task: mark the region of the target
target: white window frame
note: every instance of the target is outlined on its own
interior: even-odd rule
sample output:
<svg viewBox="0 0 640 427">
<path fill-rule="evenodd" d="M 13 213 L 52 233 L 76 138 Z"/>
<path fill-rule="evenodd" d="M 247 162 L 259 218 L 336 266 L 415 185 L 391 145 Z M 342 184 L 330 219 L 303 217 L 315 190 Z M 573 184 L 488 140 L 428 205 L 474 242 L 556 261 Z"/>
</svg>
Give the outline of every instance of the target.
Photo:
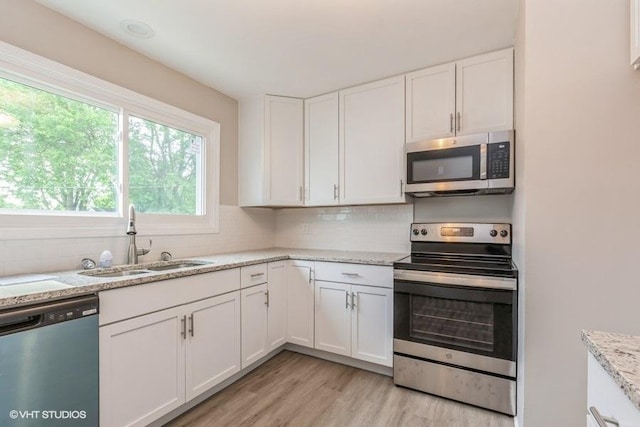
<svg viewBox="0 0 640 427">
<path fill-rule="evenodd" d="M 121 140 L 119 146 L 119 170 L 121 183 L 128 183 L 128 158 L 123 154 L 128 152 L 128 114 L 203 136 L 203 152 L 201 157 L 203 162 L 203 215 L 177 215 L 137 214 L 137 232 L 142 236 L 188 234 L 219 233 L 220 127 L 218 123 L 100 79 L 0 41 L 0 76 L 40 88 L 44 90 L 111 110 L 118 111 L 123 122 Z M 126 230 L 128 210 L 128 190 L 127 185 L 121 185 L 116 213 L 98 213 L 53 211 L 43 214 L 39 211 L 29 211 L 15 210 L 15 214 L 4 209 L 0 215 L 0 240 L 49 238 L 106 237 L 124 236 Z"/>
</svg>

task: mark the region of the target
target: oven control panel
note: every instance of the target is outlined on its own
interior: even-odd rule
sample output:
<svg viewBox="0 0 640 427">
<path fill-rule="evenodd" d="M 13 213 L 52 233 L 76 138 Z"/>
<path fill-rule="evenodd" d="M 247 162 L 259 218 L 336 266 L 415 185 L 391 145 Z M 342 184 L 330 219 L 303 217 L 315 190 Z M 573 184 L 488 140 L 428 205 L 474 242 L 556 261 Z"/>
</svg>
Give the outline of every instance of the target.
<svg viewBox="0 0 640 427">
<path fill-rule="evenodd" d="M 495 224 L 479 223 L 413 223 L 411 227 L 410 237 L 412 242 L 456 242 L 479 243 L 488 243 L 511 244 L 511 225 L 504 223 Z"/>
</svg>

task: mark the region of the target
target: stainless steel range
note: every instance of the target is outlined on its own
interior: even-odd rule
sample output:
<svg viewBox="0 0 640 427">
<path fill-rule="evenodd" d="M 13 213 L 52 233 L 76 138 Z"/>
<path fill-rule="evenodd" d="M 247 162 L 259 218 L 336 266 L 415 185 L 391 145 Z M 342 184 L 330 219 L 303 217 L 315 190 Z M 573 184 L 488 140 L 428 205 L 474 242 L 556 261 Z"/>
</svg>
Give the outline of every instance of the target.
<svg viewBox="0 0 640 427">
<path fill-rule="evenodd" d="M 517 271 L 512 261 L 511 228 L 508 224 L 436 223 L 414 223 L 411 228 L 412 255 L 394 263 L 394 382 L 399 385 L 471 404 L 511 415 L 516 413 L 517 300 Z"/>
</svg>

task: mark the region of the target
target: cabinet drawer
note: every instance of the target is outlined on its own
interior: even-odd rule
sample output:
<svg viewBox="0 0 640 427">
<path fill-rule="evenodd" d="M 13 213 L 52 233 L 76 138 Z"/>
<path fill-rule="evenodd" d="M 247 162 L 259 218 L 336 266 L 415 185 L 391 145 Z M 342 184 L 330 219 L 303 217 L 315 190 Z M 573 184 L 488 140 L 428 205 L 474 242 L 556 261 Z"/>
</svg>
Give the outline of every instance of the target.
<svg viewBox="0 0 640 427">
<path fill-rule="evenodd" d="M 267 281 L 267 263 L 258 264 L 244 267 L 241 267 L 241 288 L 244 288 L 268 282 Z"/>
<path fill-rule="evenodd" d="M 315 279 L 325 281 L 367 285 L 391 288 L 393 287 L 393 270 L 391 266 L 382 266 L 359 264 L 344 263 L 324 262 L 315 262 Z"/>
</svg>

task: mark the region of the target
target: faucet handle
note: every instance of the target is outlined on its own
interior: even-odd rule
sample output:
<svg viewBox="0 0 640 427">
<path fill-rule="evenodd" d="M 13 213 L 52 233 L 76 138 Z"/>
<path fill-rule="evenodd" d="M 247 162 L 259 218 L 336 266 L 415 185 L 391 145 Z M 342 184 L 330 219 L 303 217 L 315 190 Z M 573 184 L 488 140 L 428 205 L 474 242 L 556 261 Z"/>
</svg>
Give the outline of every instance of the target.
<svg viewBox="0 0 640 427">
<path fill-rule="evenodd" d="M 151 250 L 152 246 L 152 239 L 149 239 L 149 247 L 147 248 L 139 248 L 137 249 L 138 253 L 138 255 L 144 255 L 148 254 Z"/>
<path fill-rule="evenodd" d="M 163 251 L 162 253 L 161 251 L 161 260 L 164 261 L 171 261 L 172 259 L 172 255 L 171 253 L 167 251 Z"/>
</svg>

